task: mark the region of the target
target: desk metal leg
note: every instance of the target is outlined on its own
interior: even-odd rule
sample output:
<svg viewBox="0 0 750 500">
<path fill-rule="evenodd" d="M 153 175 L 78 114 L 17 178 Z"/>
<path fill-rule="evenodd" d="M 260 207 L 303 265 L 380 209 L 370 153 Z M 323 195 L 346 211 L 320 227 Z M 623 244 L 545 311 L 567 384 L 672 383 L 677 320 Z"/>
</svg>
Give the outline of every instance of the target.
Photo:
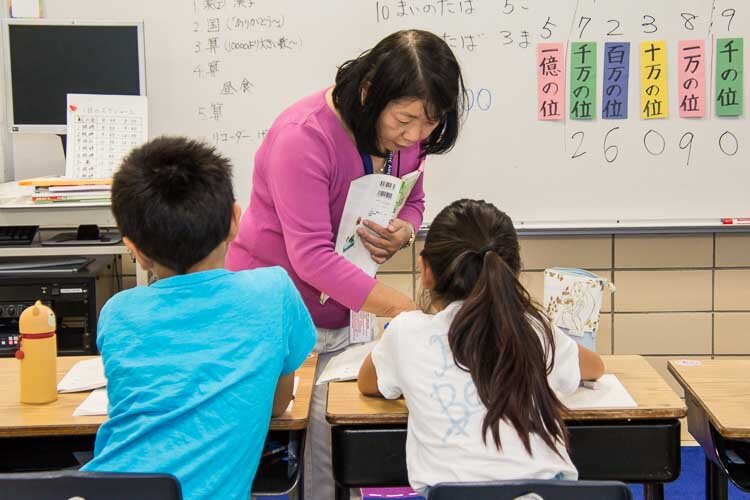
<svg viewBox="0 0 750 500">
<path fill-rule="evenodd" d="M 664 487 L 663 483 L 648 483 L 643 485 L 644 489 L 644 496 L 645 500 L 664 500 Z"/>
<path fill-rule="evenodd" d="M 335 500 L 350 500 L 350 489 L 346 486 L 342 486 L 337 483 L 335 486 Z"/>
<path fill-rule="evenodd" d="M 728 478 L 720 468 L 712 461 L 706 458 L 706 494 L 707 500 L 728 500 Z"/>
</svg>

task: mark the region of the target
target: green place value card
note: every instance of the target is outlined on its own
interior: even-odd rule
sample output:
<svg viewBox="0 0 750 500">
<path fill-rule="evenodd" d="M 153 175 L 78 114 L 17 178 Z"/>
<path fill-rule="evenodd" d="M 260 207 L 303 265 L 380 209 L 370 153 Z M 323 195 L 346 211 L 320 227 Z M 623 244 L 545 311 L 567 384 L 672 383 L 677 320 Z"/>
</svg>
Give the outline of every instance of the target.
<svg viewBox="0 0 750 500">
<path fill-rule="evenodd" d="M 587 119 L 593 119 L 596 115 L 595 105 L 596 101 L 596 92 L 597 44 L 593 42 L 572 42 L 571 47 L 570 59 L 571 63 L 570 80 L 570 118 L 576 120 Z"/>
<path fill-rule="evenodd" d="M 743 38 L 722 38 L 717 40 L 716 51 L 716 92 L 715 99 L 717 116 L 741 116 L 743 108 Z"/>
</svg>

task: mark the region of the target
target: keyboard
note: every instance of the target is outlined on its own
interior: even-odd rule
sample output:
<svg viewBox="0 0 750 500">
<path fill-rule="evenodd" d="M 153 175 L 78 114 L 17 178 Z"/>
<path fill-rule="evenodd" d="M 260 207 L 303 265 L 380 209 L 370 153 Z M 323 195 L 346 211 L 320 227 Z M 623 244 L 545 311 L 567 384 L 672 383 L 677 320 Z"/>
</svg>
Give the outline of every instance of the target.
<svg viewBox="0 0 750 500">
<path fill-rule="evenodd" d="M 35 225 L 27 225 L 25 226 L 0 226 L 0 246 L 27 246 L 31 245 L 34 240 L 38 230 L 39 226 Z"/>
</svg>

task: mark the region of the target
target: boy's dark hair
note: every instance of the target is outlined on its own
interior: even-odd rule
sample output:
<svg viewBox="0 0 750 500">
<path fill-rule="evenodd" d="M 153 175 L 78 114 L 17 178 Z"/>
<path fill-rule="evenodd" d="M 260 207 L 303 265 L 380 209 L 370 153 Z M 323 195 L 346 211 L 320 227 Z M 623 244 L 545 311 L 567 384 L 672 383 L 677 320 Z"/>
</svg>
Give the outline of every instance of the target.
<svg viewBox="0 0 750 500">
<path fill-rule="evenodd" d="M 403 30 L 394 33 L 381 40 L 375 47 L 344 63 L 338 68 L 333 93 L 333 101 L 343 120 L 353 133 L 359 151 L 380 157 L 387 153 L 378 149 L 377 124 L 381 113 L 388 104 L 396 100 L 412 98 L 423 100 L 428 108 L 424 110 L 429 119 L 439 122 L 437 127 L 422 145 L 422 155 L 448 152 L 456 142 L 459 128 L 459 116 L 463 109 L 465 91 L 460 67 L 450 48 L 444 40 L 432 33 L 420 30 Z M 362 97 L 363 89 L 367 92 L 363 102 Z"/>
<path fill-rule="evenodd" d="M 504 420 L 514 427 L 527 451 L 531 453 L 531 434 L 537 434 L 553 451 L 557 442 L 568 443 L 561 415 L 564 407 L 548 384 L 547 376 L 552 370 L 555 350 L 553 333 L 546 317 L 517 278 L 521 268 L 518 237 L 509 216 L 488 202 L 463 199 L 455 202 L 443 209 L 432 222 L 421 254 L 434 275 L 435 285 L 431 293 L 445 304 L 459 300 L 464 300 L 449 329 L 448 339 L 456 366 L 470 373 L 478 395 L 487 410 L 482 426 L 485 443 L 489 430 L 497 447 L 501 448 L 499 425 Z M 541 330 L 541 341 L 537 329 Z"/>
<path fill-rule="evenodd" d="M 159 137 L 131 151 L 114 176 L 112 187 L 112 211 L 123 236 L 127 237 L 149 258 L 179 274 L 183 273 L 210 254 L 229 234 L 234 202 L 231 166 L 230 161 L 215 152 L 214 148 L 203 143 L 179 137 Z"/>
</svg>

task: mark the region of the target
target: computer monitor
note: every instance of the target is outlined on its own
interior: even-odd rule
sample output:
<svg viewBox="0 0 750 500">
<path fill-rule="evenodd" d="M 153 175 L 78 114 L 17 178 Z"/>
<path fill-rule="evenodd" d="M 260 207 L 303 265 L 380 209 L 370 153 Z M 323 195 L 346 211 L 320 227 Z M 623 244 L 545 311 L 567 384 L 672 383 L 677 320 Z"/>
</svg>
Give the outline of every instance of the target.
<svg viewBox="0 0 750 500">
<path fill-rule="evenodd" d="M 89 94 L 146 95 L 143 23 L 139 21 L 107 21 L 40 19 L 29 20 L 7 19 L 2 21 L 8 103 L 8 121 L 11 132 L 24 132 L 66 134 L 66 97 L 68 93 Z"/>
</svg>

